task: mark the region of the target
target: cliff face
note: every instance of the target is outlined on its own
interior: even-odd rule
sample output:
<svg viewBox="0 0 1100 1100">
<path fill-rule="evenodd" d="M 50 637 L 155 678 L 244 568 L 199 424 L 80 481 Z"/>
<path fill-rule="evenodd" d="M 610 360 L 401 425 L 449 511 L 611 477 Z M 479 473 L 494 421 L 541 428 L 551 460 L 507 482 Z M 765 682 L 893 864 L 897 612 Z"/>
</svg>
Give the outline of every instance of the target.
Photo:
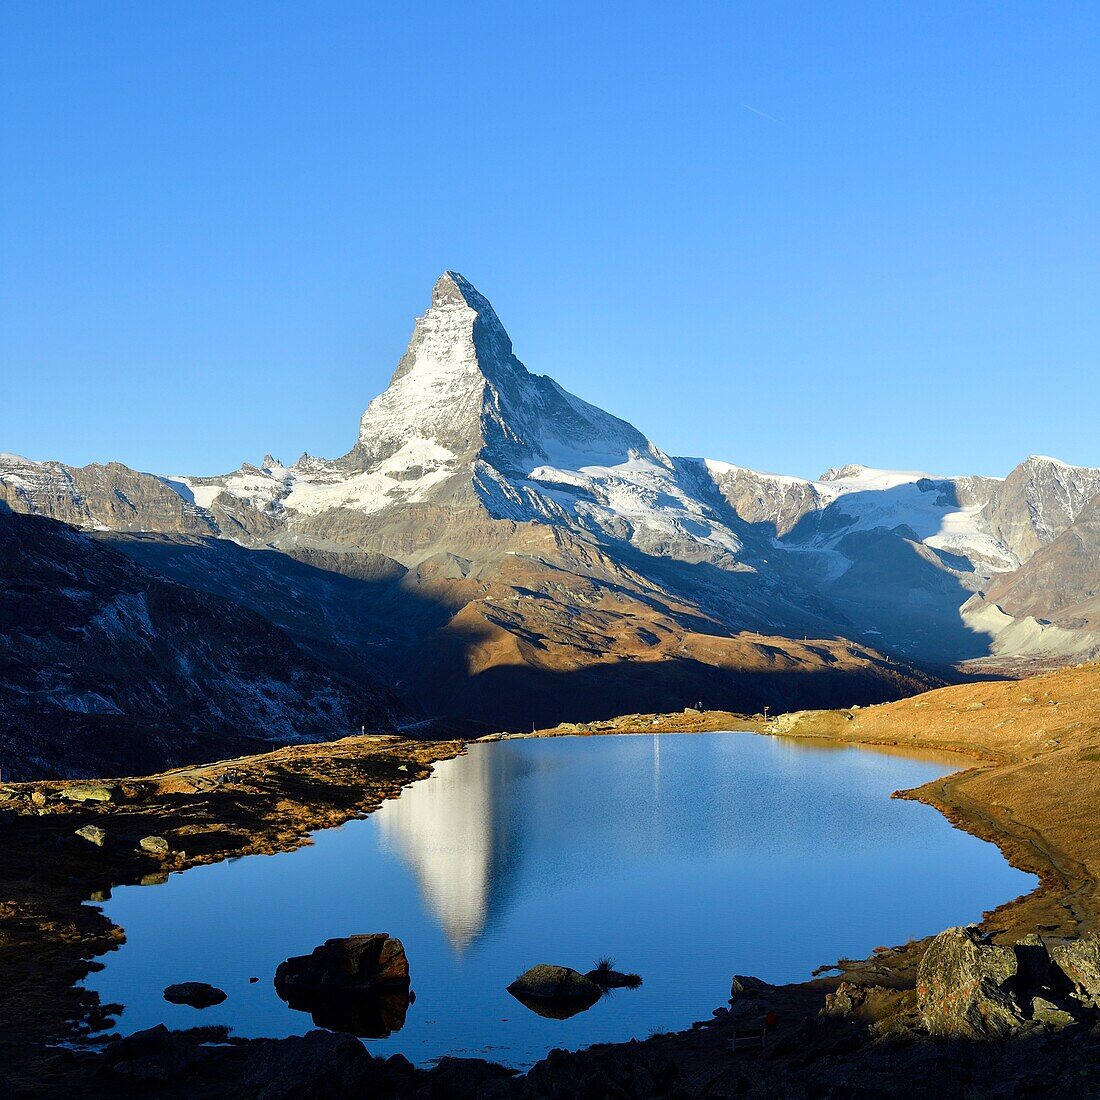
<svg viewBox="0 0 1100 1100">
<path fill-rule="evenodd" d="M 2 512 L 0 520 L 0 758 L 6 777 L 138 770 L 150 763 L 163 765 L 273 741 L 328 738 L 357 730 L 362 723 L 385 727 L 393 720 L 390 701 L 382 689 L 332 674 L 269 621 L 232 602 L 163 579 L 80 531 L 52 520 Z"/>
</svg>

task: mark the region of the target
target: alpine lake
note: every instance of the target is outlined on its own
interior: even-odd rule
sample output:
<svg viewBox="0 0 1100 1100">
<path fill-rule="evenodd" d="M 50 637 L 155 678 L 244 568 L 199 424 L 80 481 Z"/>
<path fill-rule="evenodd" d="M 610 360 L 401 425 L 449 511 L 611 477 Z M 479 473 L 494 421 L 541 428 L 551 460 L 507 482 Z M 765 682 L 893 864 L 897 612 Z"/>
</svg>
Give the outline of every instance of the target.
<svg viewBox="0 0 1100 1100">
<path fill-rule="evenodd" d="M 685 1028 L 727 1002 L 732 974 L 753 974 L 775 984 L 805 980 L 817 966 L 977 920 L 984 911 L 1035 887 L 1035 877 L 1010 867 L 995 846 L 953 828 L 934 808 L 889 796 L 968 765 L 965 758 L 893 752 L 731 733 L 525 739 L 475 744 L 369 816 L 314 835 L 312 844 L 283 854 L 240 858 L 171 875 L 162 885 L 117 888 L 102 908 L 125 932 L 125 941 L 85 983 L 107 1001 L 124 1005 L 116 1030 L 124 1035 L 161 1023 L 176 1028 L 226 1024 L 234 1035 L 278 1037 L 304 1033 L 317 1024 L 279 998 L 272 981 L 277 964 L 335 937 L 383 931 L 401 940 L 408 955 L 414 1001 L 390 1012 L 364 1041 L 375 1054 L 401 1053 L 421 1066 L 450 1053 L 526 1067 L 557 1046 L 569 1049 Z M 586 1010 L 564 1019 L 540 1015 L 514 998 L 505 987 L 537 962 L 586 970 L 607 957 L 643 978 L 640 987 L 613 990 Z M 164 1001 L 164 987 L 182 981 L 206 981 L 227 992 L 224 1003 L 201 1010 Z"/>
</svg>

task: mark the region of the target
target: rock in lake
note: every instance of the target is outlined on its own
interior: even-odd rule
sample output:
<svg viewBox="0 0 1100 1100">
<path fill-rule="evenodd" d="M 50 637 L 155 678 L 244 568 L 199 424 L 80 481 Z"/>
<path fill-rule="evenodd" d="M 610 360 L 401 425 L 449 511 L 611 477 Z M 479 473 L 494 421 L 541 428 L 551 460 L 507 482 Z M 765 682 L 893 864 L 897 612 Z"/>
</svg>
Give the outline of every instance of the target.
<svg viewBox="0 0 1100 1100">
<path fill-rule="evenodd" d="M 329 939 L 309 955 L 291 957 L 278 966 L 275 976 L 275 986 L 281 997 L 293 992 L 323 992 L 332 991 L 365 992 L 388 987 L 408 987 L 410 981 L 408 961 L 401 941 L 384 933 Z"/>
<path fill-rule="evenodd" d="M 276 971 L 275 986 L 277 994 L 294 1009 L 309 1012 L 319 1026 L 364 1037 L 383 1038 L 402 1027 L 411 998 L 408 961 L 401 941 L 381 933 L 328 940 L 309 955 L 293 957 L 280 964 Z"/>
<path fill-rule="evenodd" d="M 169 850 L 168 843 L 164 838 L 152 835 L 141 838 L 138 845 L 140 849 L 150 854 L 161 856 L 167 855 Z"/>
<path fill-rule="evenodd" d="M 587 972 L 584 976 L 604 990 L 624 988 L 638 988 L 643 984 L 640 975 L 623 973 L 608 967 L 599 966 Z"/>
<path fill-rule="evenodd" d="M 164 999 L 174 1004 L 187 1005 L 194 1008 L 200 1009 L 223 1003 L 226 999 L 226 994 L 221 990 L 207 983 L 201 982 L 184 982 L 167 986 L 163 993 Z"/>
<path fill-rule="evenodd" d="M 540 1015 L 552 1018 L 565 1019 L 592 1006 L 602 996 L 602 989 L 586 976 L 571 968 L 546 964 L 538 964 L 528 970 L 507 987 L 507 991 L 528 1008 Z"/>
</svg>

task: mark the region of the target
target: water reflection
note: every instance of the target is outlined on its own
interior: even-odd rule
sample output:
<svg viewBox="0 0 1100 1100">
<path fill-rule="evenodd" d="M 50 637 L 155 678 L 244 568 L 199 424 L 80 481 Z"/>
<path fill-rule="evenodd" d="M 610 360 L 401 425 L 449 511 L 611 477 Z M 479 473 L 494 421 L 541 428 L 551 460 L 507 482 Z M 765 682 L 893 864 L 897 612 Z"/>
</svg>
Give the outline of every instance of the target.
<svg viewBox="0 0 1100 1100">
<path fill-rule="evenodd" d="M 455 953 L 462 954 L 506 914 L 519 882 L 558 875 L 563 885 L 605 867 L 664 860 L 673 863 L 738 852 L 750 860 L 851 848 L 853 816 L 867 817 L 866 787 L 879 782 L 887 755 L 951 770 L 969 762 L 952 753 L 842 745 L 834 742 L 775 737 L 764 752 L 743 752 L 741 741 L 656 734 L 627 737 L 620 749 L 603 743 L 613 739 L 561 738 L 552 743 L 523 741 L 471 745 L 467 755 L 438 765 L 432 781 L 415 784 L 375 814 L 381 843 L 415 873 L 425 906 L 436 917 Z M 838 800 L 823 814 L 819 791 L 807 798 L 807 787 L 820 778 L 814 756 L 844 757 L 848 781 Z M 615 765 L 564 782 L 553 772 L 574 767 L 569 752 L 615 759 Z M 662 740 L 675 765 L 662 795 Z M 887 804 L 872 804 L 871 815 L 887 822 L 892 812 Z M 543 865 L 525 869 L 528 859 L 543 860 Z M 553 845 L 552 862 L 545 861 L 547 844 Z M 599 837 L 600 851 L 593 850 L 592 836 Z"/>
<path fill-rule="evenodd" d="M 532 762 L 511 753 L 484 751 L 475 745 L 467 757 L 438 764 L 432 782 L 416 783 L 404 791 L 399 800 L 388 803 L 377 816 L 381 846 L 397 854 L 416 874 L 426 905 L 440 923 L 450 944 L 459 954 L 469 948 L 483 932 L 492 914 L 503 909 L 523 851 L 520 834 L 520 815 L 512 797 L 518 780 L 532 770 Z"/>
<path fill-rule="evenodd" d="M 404 1027 L 409 1007 L 415 997 L 408 990 L 390 989 L 365 994 L 347 995 L 291 993 L 284 998 L 291 1009 L 309 1014 L 316 1026 L 365 1038 L 379 1039 L 387 1037 Z"/>
<path fill-rule="evenodd" d="M 201 1023 L 224 1024 L 243 1037 L 300 1034 L 315 1023 L 360 1034 L 383 1056 L 399 1050 L 419 1064 L 449 1053 L 528 1065 L 554 1047 L 572 1048 L 688 1026 L 725 1001 L 733 973 L 753 973 L 775 983 L 806 978 L 815 966 L 978 918 L 982 911 L 1029 888 L 1034 880 L 1006 865 L 997 848 L 955 830 L 929 806 L 889 799 L 890 791 L 930 780 L 953 766 L 748 735 L 665 735 L 511 741 L 477 745 L 364 820 L 316 834 L 312 845 L 275 857 L 256 856 L 174 874 L 156 890 L 121 887 L 105 905 L 106 915 L 125 929 L 126 941 L 87 982 L 106 1001 L 126 1004 L 119 1030 L 194 1026 L 195 1010 L 164 1002 L 164 986 L 182 980 L 205 980 L 228 992 L 226 1002 L 205 1010 Z M 330 939 L 384 930 L 403 940 L 408 956 L 416 1003 L 380 1006 L 355 1018 L 315 1005 L 307 1016 L 281 1001 L 270 979 L 279 963 Z M 518 1005 L 506 987 L 537 962 L 572 967 L 583 974 L 604 954 L 644 976 L 644 984 L 565 1019 L 549 1018 Z"/>
</svg>

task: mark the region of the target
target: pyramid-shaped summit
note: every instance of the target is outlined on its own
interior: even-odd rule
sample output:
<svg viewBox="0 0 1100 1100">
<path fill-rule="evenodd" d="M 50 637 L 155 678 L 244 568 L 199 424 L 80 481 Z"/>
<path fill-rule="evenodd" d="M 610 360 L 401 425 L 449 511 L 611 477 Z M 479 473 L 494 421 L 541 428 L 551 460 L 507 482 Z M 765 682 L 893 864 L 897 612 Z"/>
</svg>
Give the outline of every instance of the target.
<svg viewBox="0 0 1100 1100">
<path fill-rule="evenodd" d="M 531 374 L 513 353 L 511 340 L 489 301 L 463 276 L 448 269 L 434 284 L 430 309 L 416 320 L 411 340 L 385 392 L 371 402 L 361 420 L 356 462 L 366 466 L 382 463 L 412 444 L 450 462 L 472 463 L 477 458 L 509 476 L 522 475 L 565 454 L 570 462 L 576 455 L 603 463 L 628 461 L 631 452 L 654 450 L 644 436 L 630 425 L 570 395 L 549 378 Z"/>
<path fill-rule="evenodd" d="M 448 270 L 441 275 L 433 287 L 430 309 L 416 320 L 411 340 L 391 379 L 391 386 L 415 368 L 428 373 L 449 369 L 462 373 L 474 368 L 487 375 L 500 370 L 525 370 L 512 355 L 511 341 L 490 302 L 461 274 Z"/>
</svg>

